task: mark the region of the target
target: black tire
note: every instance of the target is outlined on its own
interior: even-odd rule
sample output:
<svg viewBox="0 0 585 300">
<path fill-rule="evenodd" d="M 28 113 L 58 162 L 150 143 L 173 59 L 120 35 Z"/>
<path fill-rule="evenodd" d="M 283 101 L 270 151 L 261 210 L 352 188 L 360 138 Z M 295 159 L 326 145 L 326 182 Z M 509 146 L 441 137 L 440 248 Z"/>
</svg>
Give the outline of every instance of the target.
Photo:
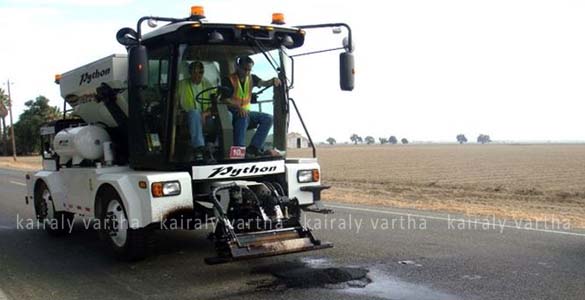
<svg viewBox="0 0 585 300">
<path fill-rule="evenodd" d="M 57 237 L 66 235 L 70 233 L 72 229 L 74 217 L 74 214 L 69 212 L 56 211 L 51 193 L 45 182 L 39 181 L 35 189 L 34 198 L 34 204 L 36 215 L 38 220 L 43 223 L 43 228 L 49 235 Z"/>
<path fill-rule="evenodd" d="M 116 258 L 127 261 L 137 261 L 146 258 L 153 246 L 152 231 L 147 228 L 131 229 L 127 214 L 121 198 L 116 191 L 111 188 L 106 188 L 99 196 L 98 200 L 101 204 L 100 208 L 99 217 L 100 226 L 99 235 L 109 252 L 113 254 Z"/>
</svg>

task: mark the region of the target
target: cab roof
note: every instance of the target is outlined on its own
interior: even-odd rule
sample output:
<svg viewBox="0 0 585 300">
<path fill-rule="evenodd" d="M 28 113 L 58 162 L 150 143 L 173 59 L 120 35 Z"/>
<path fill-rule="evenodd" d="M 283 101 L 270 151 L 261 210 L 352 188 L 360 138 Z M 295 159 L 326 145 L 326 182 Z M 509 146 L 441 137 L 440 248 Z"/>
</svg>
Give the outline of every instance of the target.
<svg viewBox="0 0 585 300">
<path fill-rule="evenodd" d="M 230 44 L 228 45 L 247 43 L 254 40 L 261 41 L 264 46 L 272 47 L 277 47 L 282 44 L 289 49 L 297 48 L 303 45 L 305 32 L 300 28 L 265 25 L 234 24 L 226 23 L 210 23 L 198 21 L 186 20 L 167 24 L 143 35 L 142 40 L 145 44 L 161 39 L 170 39 L 177 38 L 182 41 L 187 41 L 196 42 L 202 44 Z M 210 41 L 210 35 L 213 33 L 218 33 L 223 37 L 223 41 Z"/>
</svg>

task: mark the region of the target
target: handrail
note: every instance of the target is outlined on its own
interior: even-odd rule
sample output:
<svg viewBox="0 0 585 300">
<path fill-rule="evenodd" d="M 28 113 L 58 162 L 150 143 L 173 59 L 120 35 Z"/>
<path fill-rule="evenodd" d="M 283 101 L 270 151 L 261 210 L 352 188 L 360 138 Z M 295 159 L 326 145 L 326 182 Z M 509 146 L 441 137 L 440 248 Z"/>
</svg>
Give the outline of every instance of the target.
<svg viewBox="0 0 585 300">
<path fill-rule="evenodd" d="M 316 158 L 316 148 L 314 144 L 307 128 L 303 120 L 296 104 L 293 98 L 289 98 L 289 101 L 292 102 L 295 109 L 307 136 L 308 139 L 311 144 L 313 152 L 313 158 Z"/>
</svg>

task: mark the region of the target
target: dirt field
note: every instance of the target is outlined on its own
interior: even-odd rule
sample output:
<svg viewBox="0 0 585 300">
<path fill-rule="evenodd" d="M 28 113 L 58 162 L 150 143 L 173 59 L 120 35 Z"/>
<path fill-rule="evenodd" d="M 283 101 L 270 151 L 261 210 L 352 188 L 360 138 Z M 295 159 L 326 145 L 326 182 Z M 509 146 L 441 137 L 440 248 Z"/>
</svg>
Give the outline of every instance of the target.
<svg viewBox="0 0 585 300">
<path fill-rule="evenodd" d="M 321 164 L 323 182 L 334 186 L 323 194 L 324 199 L 341 202 L 373 204 L 443 211 L 478 216 L 493 216 L 516 219 L 555 222 L 585 229 L 585 145 L 424 145 L 348 146 L 318 147 L 319 160 Z M 40 157 L 19 157 L 16 163 L 10 157 L 0 157 L 0 168 L 40 169 Z M 310 149 L 289 150 L 289 157 L 310 156 Z"/>
<path fill-rule="evenodd" d="M 585 145 L 386 145 L 366 146 L 339 146 L 318 148 L 318 156 L 321 164 L 324 182 L 334 187 L 323 194 L 326 200 L 368 204 L 372 203 L 397 207 L 403 207 L 455 212 L 476 216 L 490 216 L 568 224 L 574 227 L 585 228 Z M 310 150 L 290 150 L 289 156 L 311 156 Z"/>
</svg>

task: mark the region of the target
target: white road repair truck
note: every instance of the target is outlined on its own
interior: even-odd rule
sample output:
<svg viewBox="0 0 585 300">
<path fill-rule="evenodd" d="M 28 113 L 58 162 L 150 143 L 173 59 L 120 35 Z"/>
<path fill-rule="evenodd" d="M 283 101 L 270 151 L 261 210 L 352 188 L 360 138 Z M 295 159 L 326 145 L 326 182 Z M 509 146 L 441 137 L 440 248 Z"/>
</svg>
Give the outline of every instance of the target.
<svg viewBox="0 0 585 300">
<path fill-rule="evenodd" d="M 205 260 L 209 264 L 328 248 L 333 245 L 314 238 L 310 229 L 301 224 L 301 213 L 305 211 L 328 213 L 319 203 L 321 191 L 329 187 L 321 185 L 319 164 L 313 146 L 313 158 L 286 158 L 288 122 L 292 108 L 301 117 L 289 92 L 293 85 L 294 57 L 315 52 L 289 55 L 290 50 L 303 46 L 307 29 L 332 27 L 335 34 L 345 32 L 344 46 L 318 52 L 340 50 L 340 83 L 343 90 L 353 90 L 353 59 L 350 27 L 343 23 L 285 27 L 283 14 L 274 14 L 271 25 L 224 24 L 205 21 L 202 7 L 195 6 L 189 18 L 142 17 L 136 29 L 124 28 L 117 33 L 117 41 L 127 48 L 127 54 L 114 54 L 55 77 L 64 99 L 64 118 L 41 126 L 43 170 L 27 174 L 27 203 L 33 205 L 40 222 L 51 235 L 64 235 L 75 216 L 92 219 L 108 248 L 117 256 L 132 260 L 144 258 L 152 247 L 152 231 L 156 229 L 195 229 L 210 222 L 214 224 L 210 237 L 215 243 L 217 255 Z M 235 72 L 235 60 L 246 55 L 255 61 L 253 73 L 262 79 L 279 78 L 283 85 L 254 90 L 251 109 L 272 115 L 273 124 L 263 146 L 265 153 L 252 157 L 244 156 L 245 148 L 233 146 L 233 127 L 231 113 L 223 99 L 232 92 L 222 81 Z M 205 79 L 211 85 L 196 96 L 197 105 L 209 105 L 202 130 L 209 156 L 203 160 L 194 158 L 185 112 L 180 104 L 179 90 L 182 81 L 189 80 L 189 65 L 195 62 L 202 63 Z M 143 35 L 140 28 L 145 20 L 152 27 L 161 22 L 166 24 Z M 246 132 L 247 145 L 257 129 L 252 125 Z"/>
</svg>

